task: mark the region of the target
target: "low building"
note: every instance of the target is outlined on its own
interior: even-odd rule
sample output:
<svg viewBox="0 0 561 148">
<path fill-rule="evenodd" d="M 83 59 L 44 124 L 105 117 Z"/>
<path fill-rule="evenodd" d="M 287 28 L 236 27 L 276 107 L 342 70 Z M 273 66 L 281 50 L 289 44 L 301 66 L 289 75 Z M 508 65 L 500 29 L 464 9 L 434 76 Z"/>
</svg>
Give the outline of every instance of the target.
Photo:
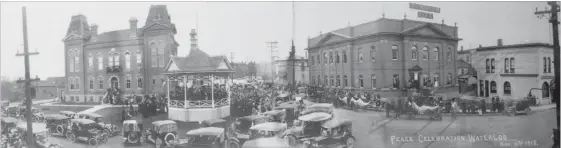
<svg viewBox="0 0 561 148">
<path fill-rule="evenodd" d="M 550 84 L 554 77 L 554 66 L 552 66 L 553 58 L 553 50 L 552 45 L 540 43 L 529 43 L 509 45 L 503 45 L 500 38 L 496 46 L 474 48 L 474 52 L 466 52 L 462 54 L 470 54 L 471 65 L 476 69 L 476 75 L 478 82 L 478 90 L 477 95 L 480 97 L 492 97 L 497 96 L 501 99 L 520 100 L 524 98 L 530 94 L 538 98 L 540 103 L 549 103 L 552 95 L 550 88 Z"/>
</svg>

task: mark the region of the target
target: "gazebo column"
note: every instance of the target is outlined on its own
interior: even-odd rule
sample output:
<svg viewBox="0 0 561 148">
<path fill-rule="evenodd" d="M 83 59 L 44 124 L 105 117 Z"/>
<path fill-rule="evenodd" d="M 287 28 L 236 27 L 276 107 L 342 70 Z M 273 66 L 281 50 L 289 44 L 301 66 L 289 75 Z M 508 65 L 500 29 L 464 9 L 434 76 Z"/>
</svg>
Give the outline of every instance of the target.
<svg viewBox="0 0 561 148">
<path fill-rule="evenodd" d="M 212 101 L 211 99 L 212 103 L 212 108 L 215 108 L 214 92 L 214 75 L 211 75 L 211 97 Z"/>
<path fill-rule="evenodd" d="M 184 95 L 184 108 L 186 109 L 188 106 L 189 102 L 187 100 L 187 78 L 184 74 L 183 79 Z"/>
<path fill-rule="evenodd" d="M 169 97 L 167 99 L 167 105 L 169 109 L 170 103 L 170 99 L 171 101 L 170 94 L 170 78 L 168 77 L 170 77 L 168 74 L 167 79 L 167 96 L 165 97 Z"/>
<path fill-rule="evenodd" d="M 230 100 L 231 90 L 230 91 L 231 86 L 230 85 L 234 83 L 232 82 L 231 84 L 230 81 L 231 79 L 232 81 L 231 74 L 227 74 L 229 75 L 227 76 L 225 82 L 226 80 L 226 86 L 225 84 L 226 88 L 228 97 L 227 95 L 228 103 L 228 105 L 231 105 L 231 98 Z"/>
</svg>

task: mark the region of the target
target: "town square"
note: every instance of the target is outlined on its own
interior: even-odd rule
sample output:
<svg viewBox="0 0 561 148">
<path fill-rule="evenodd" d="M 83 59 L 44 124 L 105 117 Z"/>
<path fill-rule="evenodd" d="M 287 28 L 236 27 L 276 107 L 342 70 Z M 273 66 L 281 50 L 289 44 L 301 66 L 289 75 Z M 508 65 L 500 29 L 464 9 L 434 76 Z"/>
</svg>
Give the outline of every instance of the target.
<svg viewBox="0 0 561 148">
<path fill-rule="evenodd" d="M 256 148 L 494 148 L 499 147 L 526 148 L 559 147 L 559 73 L 558 2 L 535 1 L 531 2 L 380 2 L 372 1 L 350 2 L 307 2 L 302 1 L 238 2 L 199 1 L 171 2 L 3 2 L 0 6 L 1 97 L 1 148 Z"/>
</svg>

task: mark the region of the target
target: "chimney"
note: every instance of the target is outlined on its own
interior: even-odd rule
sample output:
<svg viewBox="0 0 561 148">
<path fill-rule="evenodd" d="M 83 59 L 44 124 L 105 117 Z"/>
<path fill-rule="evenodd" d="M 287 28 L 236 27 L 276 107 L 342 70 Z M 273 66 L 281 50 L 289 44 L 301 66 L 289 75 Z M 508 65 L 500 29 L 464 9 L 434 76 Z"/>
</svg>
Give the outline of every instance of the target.
<svg viewBox="0 0 561 148">
<path fill-rule="evenodd" d="M 461 51 L 463 51 L 464 50 L 462 45 L 461 47 Z"/>
<path fill-rule="evenodd" d="M 132 38 L 136 38 L 137 36 L 137 22 L 138 22 L 137 18 L 133 17 L 131 17 L 129 21 L 130 23 L 130 34 L 131 32 L 130 37 Z"/>
<path fill-rule="evenodd" d="M 502 39 L 498 39 L 497 42 L 497 46 L 503 46 L 503 43 Z"/>
<path fill-rule="evenodd" d="M 479 44 L 479 48 L 482 48 L 482 46 L 483 45 Z"/>
<path fill-rule="evenodd" d="M 96 24 L 92 24 L 90 27 L 91 31 L 91 35 L 94 37 L 96 37 L 98 34 L 98 25 Z"/>
</svg>

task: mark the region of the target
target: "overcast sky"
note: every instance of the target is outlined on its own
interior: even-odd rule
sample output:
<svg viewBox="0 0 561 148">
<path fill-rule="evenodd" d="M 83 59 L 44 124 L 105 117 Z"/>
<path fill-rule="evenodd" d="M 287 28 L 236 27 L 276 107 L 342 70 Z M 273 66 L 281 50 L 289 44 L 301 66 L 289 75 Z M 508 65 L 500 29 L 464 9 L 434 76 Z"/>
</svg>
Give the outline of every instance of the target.
<svg viewBox="0 0 561 148">
<path fill-rule="evenodd" d="M 40 55 L 31 57 L 31 76 L 39 75 L 42 79 L 53 76 L 64 76 L 64 45 L 62 41 L 70 22 L 71 16 L 78 14 L 86 15 L 88 23 L 95 23 L 99 25 L 98 33 L 129 28 L 129 17 L 138 17 L 138 27 L 144 26 L 150 5 L 155 4 L 165 4 L 178 30 L 176 40 L 180 44 L 179 55 L 186 55 L 189 51 L 189 31 L 197 26 L 199 31 L 199 45 L 201 49 L 212 55 L 227 55 L 231 52 L 235 53 L 234 61 L 248 60 L 261 61 L 269 61 L 270 53 L 265 42 L 271 40 L 279 41 L 276 55 L 283 58 L 288 55 L 292 33 L 292 2 L 174 2 L 170 3 L 144 2 L 2 2 L 0 9 L 0 23 L 1 75 L 13 78 L 22 77 L 24 73 L 23 57 L 16 57 L 17 50 L 23 51 L 22 14 L 21 6 L 27 6 L 28 34 L 30 51 L 39 51 Z M 348 24 L 355 25 L 382 18 L 382 12 L 385 12 L 387 18 L 402 19 L 407 12 L 408 19 L 436 22 L 440 23 L 444 18 L 445 24 L 452 25 L 456 22 L 459 29 L 459 36 L 464 39 L 459 44 L 467 49 L 481 44 L 484 46 L 495 45 L 498 38 L 503 38 L 505 44 L 511 44 L 529 42 L 551 43 L 550 24 L 544 19 L 539 19 L 533 14 L 536 8 L 545 9 L 546 2 L 414 2 L 441 8 L 441 13 L 435 15 L 435 20 L 429 20 L 416 18 L 415 11 L 409 10 L 407 2 L 295 2 L 296 15 L 295 42 L 298 55 L 304 56 L 308 36 L 313 37 L 326 32 L 348 26 Z"/>
</svg>

